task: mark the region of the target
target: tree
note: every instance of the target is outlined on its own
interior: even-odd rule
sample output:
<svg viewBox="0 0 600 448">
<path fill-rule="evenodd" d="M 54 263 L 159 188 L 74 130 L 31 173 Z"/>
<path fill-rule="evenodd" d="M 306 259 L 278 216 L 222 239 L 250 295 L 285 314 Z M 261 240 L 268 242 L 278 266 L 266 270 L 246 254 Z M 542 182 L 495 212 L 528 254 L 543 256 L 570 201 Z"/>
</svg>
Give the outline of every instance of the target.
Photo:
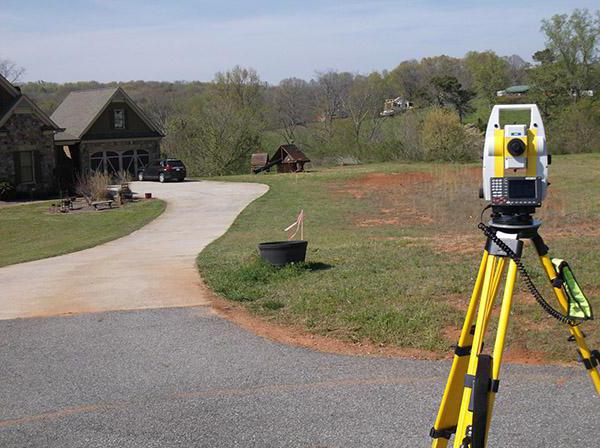
<svg viewBox="0 0 600 448">
<path fill-rule="evenodd" d="M 435 90 L 436 101 L 438 105 L 444 107 L 449 105 L 455 108 L 459 116 L 460 121 L 462 122 L 465 115 L 473 110 L 469 103 L 475 95 L 475 93 L 469 90 L 463 89 L 462 86 L 455 77 L 447 75 L 436 76 L 431 79 L 431 84 Z"/>
<path fill-rule="evenodd" d="M 281 130 L 285 139 L 289 144 L 296 139 L 296 130 L 298 126 L 303 126 L 310 120 L 313 107 L 312 94 L 312 89 L 308 82 L 297 78 L 289 78 L 281 81 L 273 90 L 271 97 L 271 107 L 276 115 L 277 126 L 281 126 Z"/>
<path fill-rule="evenodd" d="M 262 94 L 266 85 L 262 83 L 256 70 L 252 68 L 244 68 L 236 65 L 234 68 L 226 72 L 218 72 L 215 77 L 212 88 L 218 91 L 218 95 L 225 100 L 229 100 L 237 104 L 242 108 L 253 108 L 258 112 L 263 112 L 260 110 L 263 100 Z"/>
<path fill-rule="evenodd" d="M 564 104 L 568 98 L 561 71 L 555 62 L 555 57 L 549 49 L 538 51 L 532 57 L 536 65 L 528 69 L 528 80 L 532 85 L 531 90 L 528 96 L 540 107 L 542 113 L 547 117 L 552 117 L 554 109 Z"/>
<path fill-rule="evenodd" d="M 470 86 L 471 80 L 471 76 L 469 70 L 467 69 L 463 60 L 445 55 L 439 55 L 441 56 L 426 57 L 421 60 L 421 64 L 423 67 L 423 81 L 427 86 L 429 94 L 431 95 L 431 85 L 427 85 L 427 81 L 434 77 L 449 76 L 456 78 L 460 84 Z"/>
<path fill-rule="evenodd" d="M 25 72 L 24 68 L 19 66 L 15 63 L 9 59 L 4 59 L 0 58 L 0 74 L 10 82 L 13 83 L 20 81 Z"/>
<path fill-rule="evenodd" d="M 527 75 L 527 68 L 531 65 L 518 55 L 512 54 L 514 55 L 502 57 L 507 62 L 508 66 L 509 73 L 510 79 L 510 84 L 515 85 L 519 85 L 524 83 Z"/>
<path fill-rule="evenodd" d="M 497 55 L 492 51 L 478 52 L 472 51 L 467 53 L 464 59 L 466 65 L 472 77 L 472 87 L 480 97 L 486 100 L 489 106 L 493 104 L 496 96 L 496 92 L 506 87 L 510 80 L 509 66 L 507 61 Z"/>
<path fill-rule="evenodd" d="M 317 107 L 322 119 L 326 126 L 327 132 L 331 137 L 333 131 L 333 119 L 345 116 L 346 112 L 343 107 L 351 87 L 353 78 L 352 74 L 345 72 L 328 71 L 317 73 L 317 90 L 318 102 Z"/>
<path fill-rule="evenodd" d="M 402 61 L 398 66 L 389 73 L 387 81 L 393 96 L 402 96 L 406 101 L 417 102 L 425 96 L 426 88 L 423 72 L 423 66 L 416 60 Z"/>
<path fill-rule="evenodd" d="M 365 122 L 370 121 L 371 125 L 369 127 L 366 140 L 371 140 L 380 125 L 379 114 L 385 98 L 384 93 L 384 85 L 383 78 L 376 71 L 368 76 L 357 75 L 353 81 L 347 97 L 344 102 L 344 108 L 347 112 L 352 123 L 354 140 L 356 145 L 360 147 L 362 133 Z"/>
<path fill-rule="evenodd" d="M 164 150 L 167 154 L 184 158 L 194 174 L 213 175 L 235 174 L 245 171 L 251 154 L 261 149 L 261 135 L 264 130 L 262 84 L 256 72 L 251 69 L 236 67 L 230 71 L 216 74 L 214 82 L 207 86 L 202 94 L 192 98 L 178 111 L 169 118 L 167 124 L 167 138 Z"/>
<path fill-rule="evenodd" d="M 593 15 L 586 9 L 575 9 L 570 16 L 565 14 L 552 16 L 549 20 L 543 20 L 541 30 L 546 34 L 546 62 L 554 64 L 566 91 L 576 99 L 580 98 L 582 91 L 597 88 L 599 84 L 599 70 L 600 10 Z"/>
</svg>

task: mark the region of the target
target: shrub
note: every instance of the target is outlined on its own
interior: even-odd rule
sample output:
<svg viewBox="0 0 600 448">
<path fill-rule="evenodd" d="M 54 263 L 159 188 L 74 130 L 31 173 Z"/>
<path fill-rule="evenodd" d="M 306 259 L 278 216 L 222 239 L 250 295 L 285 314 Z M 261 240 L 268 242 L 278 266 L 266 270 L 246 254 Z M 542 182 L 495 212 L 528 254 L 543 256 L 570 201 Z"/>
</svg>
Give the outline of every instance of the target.
<svg viewBox="0 0 600 448">
<path fill-rule="evenodd" d="M 15 189 L 9 181 L 0 179 L 0 199 L 3 199 L 8 197 L 10 192 L 11 192 Z"/>
<path fill-rule="evenodd" d="M 422 110 L 410 110 L 402 114 L 391 119 L 385 119 L 392 125 L 382 126 L 382 136 L 381 141 L 378 146 L 378 150 L 382 156 L 382 161 L 391 160 L 422 160 L 424 157 L 424 153 L 421 140 L 421 134 L 425 112 Z"/>
<path fill-rule="evenodd" d="M 423 125 L 421 131 L 421 143 L 425 154 L 425 158 L 429 160 L 439 160 L 455 162 L 460 162 L 476 160 L 481 150 L 482 140 L 481 135 L 477 129 L 473 127 L 467 127 L 461 124 L 458 114 L 450 110 L 436 107 L 431 109 L 424 118 Z"/>
<path fill-rule="evenodd" d="M 551 142 L 551 152 L 556 154 L 565 153 L 575 153 L 596 152 L 600 152 L 600 102 L 585 98 L 566 108 L 553 118 L 548 127 L 548 138 Z"/>
<path fill-rule="evenodd" d="M 110 196 L 107 188 L 111 183 L 111 177 L 110 175 L 98 172 L 93 172 L 91 173 L 77 176 L 75 188 L 77 193 L 84 197 L 87 202 L 98 201 L 106 199 Z"/>
<path fill-rule="evenodd" d="M 128 171 L 123 170 L 118 172 L 113 176 L 112 177 L 112 181 L 116 184 L 126 184 L 130 183 L 133 179 L 132 174 Z"/>
</svg>

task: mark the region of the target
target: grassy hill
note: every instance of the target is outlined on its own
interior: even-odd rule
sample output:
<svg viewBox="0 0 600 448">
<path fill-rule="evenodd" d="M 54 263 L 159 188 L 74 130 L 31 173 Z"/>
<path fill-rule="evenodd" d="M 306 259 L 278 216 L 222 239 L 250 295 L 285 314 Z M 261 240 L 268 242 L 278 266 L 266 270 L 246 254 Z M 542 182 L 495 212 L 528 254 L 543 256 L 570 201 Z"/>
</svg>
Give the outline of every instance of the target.
<svg viewBox="0 0 600 448">
<path fill-rule="evenodd" d="M 264 182 L 272 187 L 269 192 L 249 206 L 238 218 L 229 231 L 200 254 L 198 264 L 206 283 L 218 293 L 268 321 L 303 331 L 349 342 L 362 342 L 446 354 L 456 339 L 479 262 L 485 239 L 476 227 L 483 204 L 477 197 L 480 175 L 480 165 L 418 164 L 387 163 L 327 169 L 295 175 L 234 176 L 226 180 Z M 545 221 L 541 231 L 551 249 L 551 255 L 569 260 L 589 295 L 597 299 L 600 240 L 596 223 L 600 215 L 598 200 L 600 196 L 600 154 L 555 157 L 551 173 L 552 184 L 548 199 L 538 214 Z M 529 296 L 518 292 L 509 335 L 509 358 L 523 355 L 566 360 L 574 360 L 574 346 L 566 342 L 567 330 L 549 318 Z M 257 257 L 258 242 L 286 239 L 284 228 L 292 222 L 300 209 L 306 212 L 306 234 L 309 244 L 307 264 L 278 270 L 265 265 Z M 524 261 L 547 298 L 552 294 L 540 275 L 537 258 L 528 248 Z M 584 326 L 592 347 L 600 342 L 599 326 L 593 323 Z"/>
</svg>

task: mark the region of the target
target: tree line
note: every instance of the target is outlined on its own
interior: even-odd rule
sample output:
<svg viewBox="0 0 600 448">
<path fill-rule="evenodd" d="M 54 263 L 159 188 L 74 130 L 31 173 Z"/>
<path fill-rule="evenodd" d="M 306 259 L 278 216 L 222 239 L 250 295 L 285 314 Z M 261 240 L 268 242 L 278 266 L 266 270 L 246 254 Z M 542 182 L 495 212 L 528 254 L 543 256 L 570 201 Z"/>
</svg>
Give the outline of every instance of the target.
<svg viewBox="0 0 600 448">
<path fill-rule="evenodd" d="M 530 64 L 518 55 L 501 56 L 492 51 L 471 51 L 459 58 L 444 55 L 404 61 L 391 70 L 361 74 L 330 70 L 316 73 L 312 79 L 287 78 L 274 86 L 262 81 L 255 69 L 238 66 L 216 75 L 212 82 L 151 82 L 139 81 L 103 84 L 88 82 L 57 84 L 43 81 L 22 84 L 23 91 L 35 99 L 41 107 L 50 113 L 70 91 L 119 84 L 141 105 L 166 132 L 163 148 L 165 155 L 183 158 L 195 175 L 218 175 L 248 172 L 249 155 L 255 152 L 273 153 L 279 144 L 295 142 L 317 163 L 352 163 L 392 160 L 476 160 L 481 151 L 482 135 L 491 107 L 496 103 L 521 101 L 538 103 L 545 117 L 553 153 L 600 151 L 600 61 L 599 57 L 600 13 L 576 9 L 570 14 L 557 15 L 541 21 L 541 31 L 545 37 L 545 47 L 534 53 Z M 400 97 L 413 107 L 393 117 L 381 117 L 385 99 Z M 497 92 L 510 85 L 530 85 L 529 91 L 520 98 L 497 96 Z M 8 66 L 17 77 L 23 74 L 15 64 L 3 59 L 0 68 Z"/>
</svg>

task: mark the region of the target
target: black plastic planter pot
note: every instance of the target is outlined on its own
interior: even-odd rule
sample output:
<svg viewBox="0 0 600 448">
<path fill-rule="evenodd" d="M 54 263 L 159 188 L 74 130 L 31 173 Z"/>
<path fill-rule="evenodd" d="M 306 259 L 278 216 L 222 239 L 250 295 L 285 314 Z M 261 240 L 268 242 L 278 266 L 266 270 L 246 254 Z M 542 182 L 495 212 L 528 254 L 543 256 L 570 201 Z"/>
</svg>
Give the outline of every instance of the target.
<svg viewBox="0 0 600 448">
<path fill-rule="evenodd" d="M 294 240 L 290 241 L 270 242 L 261 243 L 258 245 L 261 257 L 266 261 L 275 266 L 283 266 L 290 263 L 305 261 L 308 241 L 303 240 Z"/>
</svg>

